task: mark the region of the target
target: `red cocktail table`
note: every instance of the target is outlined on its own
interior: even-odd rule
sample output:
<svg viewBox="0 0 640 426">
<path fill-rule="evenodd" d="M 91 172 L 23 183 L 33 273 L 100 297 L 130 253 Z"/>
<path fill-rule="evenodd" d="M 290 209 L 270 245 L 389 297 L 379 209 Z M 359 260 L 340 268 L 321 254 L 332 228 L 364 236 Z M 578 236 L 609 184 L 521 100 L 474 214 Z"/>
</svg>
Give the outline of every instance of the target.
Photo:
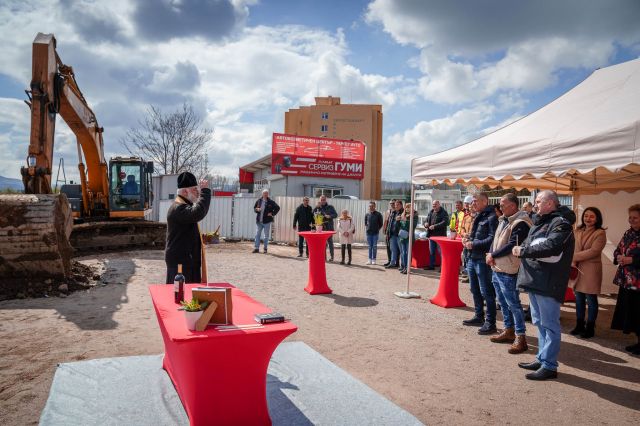
<svg viewBox="0 0 640 426">
<path fill-rule="evenodd" d="M 430 301 L 434 304 L 447 308 L 460 307 L 465 307 L 466 305 L 459 297 L 458 282 L 459 270 L 461 263 L 461 254 L 463 249 L 463 245 L 461 239 L 451 239 L 447 237 L 431 237 L 430 239 L 434 241 L 440 246 L 442 254 L 442 261 L 441 274 L 437 293 Z"/>
<path fill-rule="evenodd" d="M 412 257 L 411 266 L 415 268 L 423 268 L 429 266 L 430 257 L 429 242 L 428 240 L 416 239 L 412 244 Z M 437 251 L 436 256 L 435 265 L 440 266 L 441 262 L 440 255 Z"/>
<path fill-rule="evenodd" d="M 273 351 L 289 335 L 298 329 L 292 322 L 269 324 L 259 328 L 243 329 L 223 331 L 211 326 L 201 332 L 187 330 L 183 315 L 174 302 L 173 285 L 154 285 L 149 288 L 165 346 L 163 366 L 173 382 L 188 415 L 191 425 L 231 424 L 270 425 L 271 421 L 268 410 L 266 395 L 267 368 Z M 268 308 L 227 283 L 216 283 L 209 286 L 232 287 L 233 313 L 233 323 L 237 325 L 246 324 L 255 325 L 254 314 L 271 312 Z M 205 284 L 185 284 L 185 300 L 191 300 L 191 289 Z"/>
<path fill-rule="evenodd" d="M 317 232 L 309 231 L 299 232 L 299 235 L 303 236 L 307 242 L 309 253 L 309 274 L 308 283 L 304 290 L 311 294 L 329 294 L 333 292 L 329 287 L 326 280 L 325 253 L 326 242 L 328 238 L 335 234 L 335 231 L 325 231 Z"/>
</svg>

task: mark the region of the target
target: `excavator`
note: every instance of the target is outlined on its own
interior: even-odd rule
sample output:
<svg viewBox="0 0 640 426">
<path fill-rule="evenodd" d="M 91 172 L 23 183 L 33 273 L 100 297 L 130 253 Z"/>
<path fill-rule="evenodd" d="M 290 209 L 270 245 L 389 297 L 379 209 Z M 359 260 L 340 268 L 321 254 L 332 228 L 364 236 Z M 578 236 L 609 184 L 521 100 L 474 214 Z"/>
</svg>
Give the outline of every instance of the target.
<svg viewBox="0 0 640 426">
<path fill-rule="evenodd" d="M 21 168 L 25 194 L 0 196 L 0 275 L 69 275 L 71 253 L 102 249 L 127 248 L 134 246 L 163 246 L 166 234 L 166 224 L 149 221 L 153 200 L 152 185 L 153 163 L 138 157 L 115 157 L 106 162 L 104 154 L 103 130 L 79 88 L 72 68 L 61 61 L 56 51 L 56 40 L 53 34 L 38 33 L 33 43 L 32 76 L 27 104 L 31 111 L 31 131 L 26 166 Z M 63 184 L 59 194 L 52 194 L 52 174 L 56 115 L 63 119 L 76 136 L 80 184 Z"/>
</svg>

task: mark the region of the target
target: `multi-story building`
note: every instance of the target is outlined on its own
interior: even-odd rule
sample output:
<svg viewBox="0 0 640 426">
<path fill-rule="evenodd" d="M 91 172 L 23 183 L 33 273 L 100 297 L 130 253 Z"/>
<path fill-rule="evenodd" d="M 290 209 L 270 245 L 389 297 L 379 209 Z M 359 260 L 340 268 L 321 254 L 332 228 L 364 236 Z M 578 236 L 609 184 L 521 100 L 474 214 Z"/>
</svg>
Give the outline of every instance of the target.
<svg viewBox="0 0 640 426">
<path fill-rule="evenodd" d="M 382 183 L 381 178 L 382 156 L 382 139 L 383 117 L 381 105 L 352 104 L 341 104 L 339 97 L 315 97 L 316 106 L 302 106 L 296 109 L 291 109 L 285 113 L 285 120 L 284 133 L 293 135 L 308 136 L 360 141 L 366 144 L 366 154 L 364 168 L 364 178 L 360 187 L 360 194 L 351 194 L 358 196 L 362 199 L 380 199 Z"/>
</svg>

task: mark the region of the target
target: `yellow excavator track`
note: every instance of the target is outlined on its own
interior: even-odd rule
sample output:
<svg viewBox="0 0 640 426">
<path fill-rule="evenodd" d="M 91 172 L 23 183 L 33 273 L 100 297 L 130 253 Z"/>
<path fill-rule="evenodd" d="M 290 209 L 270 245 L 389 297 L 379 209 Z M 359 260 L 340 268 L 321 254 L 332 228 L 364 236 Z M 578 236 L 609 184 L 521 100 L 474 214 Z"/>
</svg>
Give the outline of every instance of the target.
<svg viewBox="0 0 640 426">
<path fill-rule="evenodd" d="M 166 237 L 166 223 L 138 220 L 113 220 L 106 222 L 91 222 L 74 225 L 70 238 L 71 245 L 78 256 L 85 253 L 98 251 L 125 250 L 136 248 L 164 248 Z"/>
<path fill-rule="evenodd" d="M 166 224 L 141 220 L 132 220 L 93 222 L 73 225 L 72 214 L 67 197 L 63 194 L 21 194 L 17 195 L 0 195 L 0 278 L 33 277 L 43 278 L 68 277 L 71 271 L 71 257 L 104 250 L 127 250 L 135 248 L 164 248 L 166 236 Z"/>
<path fill-rule="evenodd" d="M 21 194 L 17 195 L 0 195 L 0 277 L 33 276 L 62 277 L 70 273 L 73 250 L 69 242 L 73 224 L 70 206 L 66 196 L 62 194 Z"/>
</svg>

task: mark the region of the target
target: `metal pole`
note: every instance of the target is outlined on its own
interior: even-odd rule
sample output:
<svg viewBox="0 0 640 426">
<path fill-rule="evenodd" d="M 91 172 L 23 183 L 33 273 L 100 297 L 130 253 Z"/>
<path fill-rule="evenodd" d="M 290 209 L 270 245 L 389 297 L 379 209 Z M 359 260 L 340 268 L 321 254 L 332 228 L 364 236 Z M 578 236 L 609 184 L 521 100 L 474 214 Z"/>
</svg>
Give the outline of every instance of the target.
<svg viewBox="0 0 640 426">
<path fill-rule="evenodd" d="M 413 298 L 420 298 L 419 294 L 414 292 L 410 292 L 411 260 L 412 262 L 412 243 L 414 235 L 414 230 L 413 226 L 414 214 L 413 210 L 414 208 L 414 203 L 415 187 L 413 183 L 413 159 L 411 165 L 411 188 L 410 205 L 412 210 L 410 215 L 409 238 L 408 244 L 407 263 L 407 284 L 405 292 L 394 292 L 395 296 L 402 298 L 408 299 Z"/>
</svg>

